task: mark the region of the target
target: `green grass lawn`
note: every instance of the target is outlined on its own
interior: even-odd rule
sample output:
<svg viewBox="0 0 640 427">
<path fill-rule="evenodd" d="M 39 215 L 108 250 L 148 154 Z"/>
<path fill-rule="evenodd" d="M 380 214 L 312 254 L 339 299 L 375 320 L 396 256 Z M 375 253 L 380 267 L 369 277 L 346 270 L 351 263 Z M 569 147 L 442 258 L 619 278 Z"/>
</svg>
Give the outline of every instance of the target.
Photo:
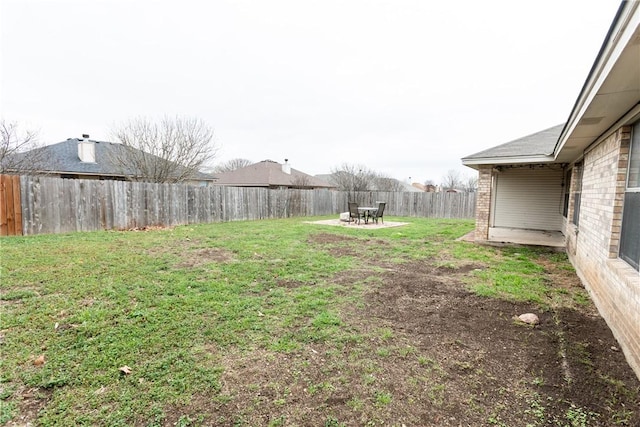
<svg viewBox="0 0 640 427">
<path fill-rule="evenodd" d="M 42 425 L 163 425 L 168 408 L 188 407 L 194 394 L 225 399 L 220 378 L 225 369 L 224 354 L 259 350 L 274 354 L 291 354 L 314 342 L 331 347 L 348 344 L 358 346 L 366 337 L 342 319 L 341 307 L 361 305 L 364 286 L 376 280 L 377 267 L 362 262 L 364 256 L 396 263 L 427 260 L 445 265 L 472 261 L 487 267 L 470 276 L 469 287 L 482 295 L 535 302 L 542 308 L 585 301 L 583 291 L 553 291 L 540 277 L 541 267 L 532 261 L 539 253 L 531 249 L 498 249 L 454 241 L 474 227 L 473 221 L 396 218 L 410 225 L 377 230 L 362 230 L 306 224 L 301 218 L 209 224 L 143 232 L 101 232 L 3 238 L 1 242 L 1 310 L 0 424 L 28 415 L 24 395 L 47 403 L 37 409 L 37 422 Z M 366 280 L 358 280 L 347 290 L 334 284 L 335 278 L 353 269 L 368 271 Z M 320 234 L 336 235 L 336 244 L 315 245 L 312 238 Z M 392 404 L 388 395 L 381 392 L 375 396 L 378 407 Z M 552 260 L 562 268 L 571 269 L 563 253 Z M 359 243 L 373 239 L 382 242 L 362 252 Z M 185 415 L 178 420 L 180 425 L 197 424 L 197 419 Z M 33 364 L 39 355 L 46 357 L 43 365 Z M 119 371 L 124 365 L 131 368 L 130 375 Z"/>
</svg>

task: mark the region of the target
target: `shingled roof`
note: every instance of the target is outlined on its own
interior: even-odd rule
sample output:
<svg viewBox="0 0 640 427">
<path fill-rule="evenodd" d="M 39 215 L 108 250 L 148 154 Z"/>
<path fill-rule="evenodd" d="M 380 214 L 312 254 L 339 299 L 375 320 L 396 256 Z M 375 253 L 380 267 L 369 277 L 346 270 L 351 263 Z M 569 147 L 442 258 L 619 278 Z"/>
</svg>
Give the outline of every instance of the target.
<svg viewBox="0 0 640 427">
<path fill-rule="evenodd" d="M 216 174 L 216 184 L 232 186 L 261 187 L 279 187 L 330 188 L 335 187 L 325 181 L 292 168 L 287 164 L 283 165 L 271 160 L 264 160 L 245 167 L 237 169 L 233 171 Z M 284 169 L 289 169 L 291 173 L 286 173 Z"/>
<path fill-rule="evenodd" d="M 532 160 L 549 161 L 553 160 L 553 150 L 564 127 L 564 123 L 515 140 L 496 146 L 462 158 L 462 162 L 466 165 L 479 164 L 488 164 L 506 162 L 512 163 L 525 162 L 531 162 Z"/>
<path fill-rule="evenodd" d="M 102 141 L 90 140 L 82 138 L 70 138 L 64 141 L 39 148 L 36 150 L 43 150 L 45 154 L 38 166 L 39 172 L 67 174 L 94 175 L 120 177 L 124 175 L 121 169 L 113 165 L 110 159 L 115 158 L 114 154 L 119 150 L 126 149 L 122 144 Z M 82 162 L 78 154 L 78 144 L 82 141 L 89 141 L 95 143 L 95 162 Z M 193 179 L 196 180 L 215 180 L 214 176 L 205 173 L 197 172 Z M 124 171 L 125 176 L 134 176 L 139 175 L 132 170 Z M 17 155 L 28 155 L 28 153 L 18 153 Z"/>
</svg>

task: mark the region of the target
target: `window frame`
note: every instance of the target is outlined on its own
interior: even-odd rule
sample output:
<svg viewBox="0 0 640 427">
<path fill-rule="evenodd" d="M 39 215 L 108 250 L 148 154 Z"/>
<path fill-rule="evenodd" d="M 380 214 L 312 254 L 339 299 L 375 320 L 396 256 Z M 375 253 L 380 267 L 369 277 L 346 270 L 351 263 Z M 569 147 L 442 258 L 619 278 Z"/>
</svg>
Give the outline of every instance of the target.
<svg viewBox="0 0 640 427">
<path fill-rule="evenodd" d="M 571 189 L 570 187 L 572 172 L 573 169 L 568 169 L 563 172 L 563 183 L 564 187 L 563 200 L 562 214 L 565 219 L 568 219 L 569 207 L 571 195 L 570 191 Z"/>
<path fill-rule="evenodd" d="M 640 210 L 636 205 L 639 204 L 640 192 L 640 120 L 631 126 L 631 131 L 627 169 L 627 173 L 625 179 L 625 187 L 620 234 L 620 242 L 618 250 L 618 257 L 624 261 L 636 270 L 640 271 L 640 248 L 637 242 L 640 242 L 640 224 L 634 222 L 633 225 L 629 225 L 633 220 L 637 221 L 640 216 L 636 214 L 636 209 Z M 632 179 L 636 181 L 634 186 L 630 186 Z M 638 233 L 633 235 L 630 233 Z"/>
<path fill-rule="evenodd" d="M 574 186 L 572 193 L 573 199 L 573 209 L 571 221 L 577 228 L 579 225 L 581 198 L 584 164 L 582 160 L 574 164 L 573 170 L 574 180 L 573 178 Z"/>
</svg>

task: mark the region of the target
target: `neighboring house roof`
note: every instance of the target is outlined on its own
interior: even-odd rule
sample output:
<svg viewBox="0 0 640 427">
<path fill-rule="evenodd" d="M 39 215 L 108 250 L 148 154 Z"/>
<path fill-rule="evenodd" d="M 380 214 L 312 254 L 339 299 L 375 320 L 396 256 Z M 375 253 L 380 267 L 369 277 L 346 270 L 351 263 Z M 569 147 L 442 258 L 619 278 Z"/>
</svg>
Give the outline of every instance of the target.
<svg viewBox="0 0 640 427">
<path fill-rule="evenodd" d="M 408 192 L 423 192 L 425 191 L 419 188 L 418 188 L 412 184 L 405 183 L 401 181 L 399 181 L 401 184 L 403 188 L 403 191 Z"/>
<path fill-rule="evenodd" d="M 403 182 L 393 178 L 389 178 L 387 179 L 397 183 L 402 187 L 401 191 L 408 192 L 420 192 L 421 190 L 412 186 L 412 185 Z M 316 174 L 315 177 L 323 180 L 331 184 L 335 184 L 336 180 L 334 180 L 334 174 Z M 375 182 L 371 182 L 368 191 L 379 191 L 377 186 Z"/>
<path fill-rule="evenodd" d="M 430 184 L 412 183 L 411 185 L 416 188 L 423 192 L 436 192 L 438 189 L 436 185 Z"/>
<path fill-rule="evenodd" d="M 271 160 L 264 160 L 248 166 L 231 171 L 217 174 L 215 184 L 222 185 L 256 187 L 294 187 L 317 188 L 334 188 L 334 186 L 325 181 L 292 168 L 287 162 L 283 165 Z M 284 171 L 289 169 L 290 173 Z"/>
<path fill-rule="evenodd" d="M 333 179 L 333 174 L 329 173 L 330 174 L 317 174 L 313 176 L 324 181 L 331 184 L 334 184 Z"/>
<path fill-rule="evenodd" d="M 480 164 L 522 163 L 537 162 L 549 162 L 553 161 L 553 150 L 565 124 L 560 124 L 542 131 L 499 145 L 479 152 L 463 158 L 463 164 L 470 166 Z"/>
<path fill-rule="evenodd" d="M 98 141 L 79 138 L 70 138 L 64 141 L 39 148 L 35 150 L 44 150 L 45 154 L 39 165 L 39 172 L 67 174 L 90 175 L 111 176 L 116 177 L 140 175 L 131 170 L 124 171 L 113 165 L 110 160 L 118 150 L 126 149 L 122 144 L 103 141 Z M 95 162 L 87 162 L 80 159 L 78 152 L 78 144 L 83 141 L 88 141 L 94 143 L 95 151 Z M 215 176 L 199 172 L 192 178 L 195 180 L 214 180 Z M 29 154 L 28 152 L 16 154 L 24 156 Z"/>
</svg>

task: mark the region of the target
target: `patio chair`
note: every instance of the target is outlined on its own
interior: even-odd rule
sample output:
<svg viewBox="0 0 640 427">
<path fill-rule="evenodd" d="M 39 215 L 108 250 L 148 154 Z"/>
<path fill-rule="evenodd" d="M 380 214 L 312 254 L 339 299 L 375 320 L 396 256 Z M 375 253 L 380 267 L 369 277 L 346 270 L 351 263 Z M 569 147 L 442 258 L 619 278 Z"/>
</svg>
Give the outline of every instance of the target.
<svg viewBox="0 0 640 427">
<path fill-rule="evenodd" d="M 372 219 L 377 225 L 379 217 L 381 219 L 383 224 L 384 224 L 383 218 L 386 202 L 378 202 L 378 209 L 370 213 L 370 215 L 369 219 Z"/>
<path fill-rule="evenodd" d="M 360 224 L 360 219 L 364 217 L 364 213 L 359 211 L 358 208 L 358 204 L 354 202 L 350 202 L 348 203 L 349 207 L 349 224 L 353 218 L 354 222 L 357 218 L 358 224 Z"/>
</svg>

